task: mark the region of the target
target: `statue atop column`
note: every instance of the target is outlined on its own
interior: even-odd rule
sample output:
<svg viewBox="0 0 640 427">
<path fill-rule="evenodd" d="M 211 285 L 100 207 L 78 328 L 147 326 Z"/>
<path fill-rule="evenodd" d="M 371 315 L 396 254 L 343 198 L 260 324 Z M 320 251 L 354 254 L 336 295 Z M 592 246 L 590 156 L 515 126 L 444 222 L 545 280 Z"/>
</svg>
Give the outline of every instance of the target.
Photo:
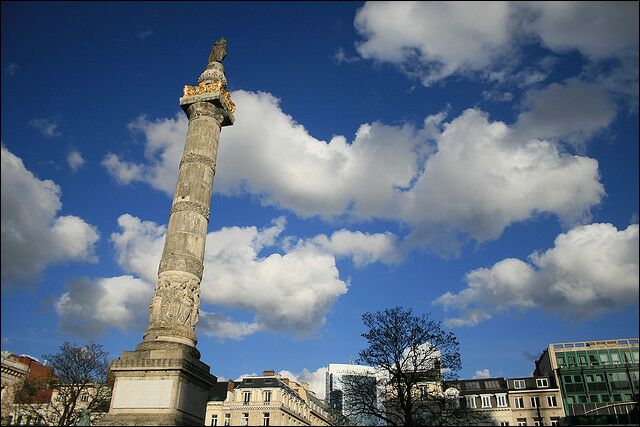
<svg viewBox="0 0 640 427">
<path fill-rule="evenodd" d="M 217 41 L 213 45 L 210 53 L 208 62 L 222 62 L 226 56 L 227 52 L 227 43 L 226 39 L 222 38 Z"/>
</svg>

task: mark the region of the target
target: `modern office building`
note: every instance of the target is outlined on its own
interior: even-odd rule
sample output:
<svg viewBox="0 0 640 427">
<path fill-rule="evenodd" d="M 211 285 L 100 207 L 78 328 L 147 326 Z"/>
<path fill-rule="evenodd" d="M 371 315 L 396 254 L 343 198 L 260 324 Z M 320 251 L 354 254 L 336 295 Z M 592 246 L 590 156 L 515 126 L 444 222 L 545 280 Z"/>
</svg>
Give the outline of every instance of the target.
<svg viewBox="0 0 640 427">
<path fill-rule="evenodd" d="M 360 377 L 371 389 L 372 395 L 377 395 L 377 382 L 375 369 L 369 366 L 348 364 L 329 364 L 326 375 L 326 400 L 333 410 L 342 414 L 350 419 L 350 421 L 357 425 L 377 425 L 378 419 L 371 417 L 361 417 L 353 415 L 350 411 L 350 406 L 349 398 L 344 391 L 344 380 L 350 377 Z"/>
<path fill-rule="evenodd" d="M 536 363 L 535 375 L 552 375 L 559 386 L 562 397 L 562 402 L 567 418 L 567 424 L 622 424 L 638 422 L 639 364 L 640 360 L 638 338 L 558 343 L 550 344 Z"/>
</svg>

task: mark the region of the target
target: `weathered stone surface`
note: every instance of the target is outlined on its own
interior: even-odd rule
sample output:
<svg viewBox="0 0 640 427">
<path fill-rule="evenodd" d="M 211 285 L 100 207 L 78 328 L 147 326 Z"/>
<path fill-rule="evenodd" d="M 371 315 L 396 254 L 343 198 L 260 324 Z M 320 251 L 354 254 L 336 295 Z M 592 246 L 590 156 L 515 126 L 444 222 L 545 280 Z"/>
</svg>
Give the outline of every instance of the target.
<svg viewBox="0 0 640 427">
<path fill-rule="evenodd" d="M 111 364 L 111 371 L 116 377 L 109 414 L 101 420 L 100 425 L 203 425 L 208 391 L 216 381 L 208 366 L 199 360 L 200 354 L 196 348 L 195 328 L 199 318 L 200 293 L 205 245 L 216 162 L 218 143 L 221 127 L 233 124 L 233 104 L 225 91 L 226 81 L 222 64 L 215 61 L 208 64 L 199 81 L 220 82 L 198 88 L 185 86 L 185 96 L 180 99 L 180 104 L 190 120 L 170 215 L 162 258 L 159 265 L 157 286 L 149 308 L 149 324 L 142 343 L 132 352 L 125 352 Z M 220 45 L 212 54 L 221 61 L 227 49 Z"/>
<path fill-rule="evenodd" d="M 198 83 L 209 81 L 222 81 L 224 86 L 226 87 L 227 83 L 225 75 L 224 68 L 223 64 L 219 62 L 210 62 L 205 69 L 198 79 Z"/>
<path fill-rule="evenodd" d="M 117 409 L 124 408 L 137 408 L 141 409 L 154 408 L 170 408 L 171 404 L 172 388 L 175 380 L 167 379 L 153 379 L 145 380 L 139 379 L 135 380 L 120 378 L 114 388 L 113 400 L 112 407 Z"/>
</svg>

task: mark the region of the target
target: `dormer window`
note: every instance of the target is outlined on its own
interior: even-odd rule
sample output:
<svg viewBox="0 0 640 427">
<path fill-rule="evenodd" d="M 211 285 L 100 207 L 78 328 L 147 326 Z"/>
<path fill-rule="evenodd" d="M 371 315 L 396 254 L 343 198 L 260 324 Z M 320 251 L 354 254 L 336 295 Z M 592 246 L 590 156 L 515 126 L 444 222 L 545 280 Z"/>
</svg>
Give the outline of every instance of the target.
<svg viewBox="0 0 640 427">
<path fill-rule="evenodd" d="M 526 385 L 525 380 L 513 380 L 513 384 L 515 389 L 522 389 L 526 388 Z"/>
<path fill-rule="evenodd" d="M 547 387 L 549 386 L 547 378 L 537 378 L 536 380 L 536 384 L 538 388 L 542 388 Z"/>
</svg>

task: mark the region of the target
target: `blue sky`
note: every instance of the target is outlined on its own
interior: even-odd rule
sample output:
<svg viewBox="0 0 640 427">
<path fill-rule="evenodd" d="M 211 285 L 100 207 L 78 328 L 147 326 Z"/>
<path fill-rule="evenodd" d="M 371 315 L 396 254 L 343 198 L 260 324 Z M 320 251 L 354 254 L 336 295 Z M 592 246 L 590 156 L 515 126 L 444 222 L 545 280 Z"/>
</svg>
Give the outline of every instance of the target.
<svg viewBox="0 0 640 427">
<path fill-rule="evenodd" d="M 361 313 L 401 305 L 442 320 L 460 338 L 464 379 L 482 372 L 495 376 L 522 376 L 533 371 L 533 359 L 551 342 L 638 336 L 638 3 L 435 4 L 431 3 L 56 3 L 2 2 L 2 349 L 38 356 L 55 351 L 64 340 L 101 342 L 113 357 L 138 345 L 144 332 L 187 123 L 177 104 L 184 84 L 196 84 L 214 40 L 224 36 L 230 44 L 225 69 L 236 111 L 236 124 L 222 130 L 207 243 L 198 348 L 215 375 L 230 378 L 267 369 L 285 370 L 313 384 L 322 383 L 324 365 L 349 362 L 363 348 Z"/>
</svg>

